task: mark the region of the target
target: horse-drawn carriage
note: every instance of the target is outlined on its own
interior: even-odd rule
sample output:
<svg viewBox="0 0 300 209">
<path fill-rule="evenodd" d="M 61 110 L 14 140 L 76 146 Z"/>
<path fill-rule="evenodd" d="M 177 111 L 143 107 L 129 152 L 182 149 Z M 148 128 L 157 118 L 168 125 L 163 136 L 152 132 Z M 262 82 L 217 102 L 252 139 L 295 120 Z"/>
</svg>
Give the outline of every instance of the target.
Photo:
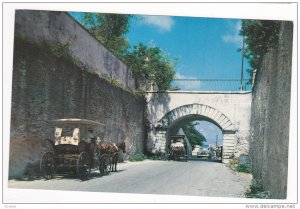
<svg viewBox="0 0 300 209">
<path fill-rule="evenodd" d="M 54 152 L 50 151 L 43 154 L 40 161 L 40 169 L 41 173 L 45 179 L 50 179 L 54 178 L 55 173 L 70 171 L 72 171 L 82 180 L 87 180 L 92 168 L 98 168 L 101 173 L 107 173 L 111 170 L 113 158 L 109 149 L 107 153 L 104 149 L 101 153 L 100 146 L 100 138 L 93 135 L 93 130 L 98 127 L 105 125 L 94 121 L 83 119 L 73 119 L 62 119 L 54 120 L 55 126 L 55 143 L 49 140 L 53 146 Z M 124 146 L 124 152 L 125 150 L 125 144 Z"/>
<path fill-rule="evenodd" d="M 188 159 L 187 152 L 186 144 L 184 141 L 184 135 L 173 135 L 175 136 L 171 136 L 171 142 L 169 146 L 168 160 L 178 160 L 180 161 L 182 157 L 187 163 L 187 157 Z"/>
</svg>

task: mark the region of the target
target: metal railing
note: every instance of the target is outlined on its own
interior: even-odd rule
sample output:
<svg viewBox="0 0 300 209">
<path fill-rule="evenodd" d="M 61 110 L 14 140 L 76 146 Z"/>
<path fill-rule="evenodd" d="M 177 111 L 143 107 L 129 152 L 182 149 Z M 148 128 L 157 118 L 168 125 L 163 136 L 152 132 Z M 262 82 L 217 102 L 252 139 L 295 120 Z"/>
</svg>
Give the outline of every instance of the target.
<svg viewBox="0 0 300 209">
<path fill-rule="evenodd" d="M 241 82 L 241 79 L 174 79 L 171 84 L 172 90 L 191 91 L 223 91 L 238 92 L 251 91 L 252 87 L 252 85 L 249 81 L 249 79 L 243 79 Z"/>
</svg>

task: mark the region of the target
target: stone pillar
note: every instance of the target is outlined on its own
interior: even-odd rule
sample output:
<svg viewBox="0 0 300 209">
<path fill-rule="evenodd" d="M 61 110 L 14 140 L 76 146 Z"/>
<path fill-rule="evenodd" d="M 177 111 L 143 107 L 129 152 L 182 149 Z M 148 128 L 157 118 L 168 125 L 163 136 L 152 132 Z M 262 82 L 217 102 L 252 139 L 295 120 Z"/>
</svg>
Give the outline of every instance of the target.
<svg viewBox="0 0 300 209">
<path fill-rule="evenodd" d="M 192 146 L 189 141 L 183 129 L 181 127 L 178 132 L 179 135 L 183 135 L 185 136 L 184 139 L 186 144 L 187 154 L 190 159 L 192 156 L 192 149 L 193 151 Z"/>
<path fill-rule="evenodd" d="M 235 149 L 236 142 L 235 137 L 235 133 L 231 131 L 223 131 L 223 145 L 222 162 L 225 163 L 229 163 L 229 160 L 233 157 Z"/>
<path fill-rule="evenodd" d="M 166 131 L 164 130 L 159 130 L 161 131 L 156 131 L 155 134 L 155 143 L 154 150 L 152 151 L 157 152 L 166 153 Z"/>
</svg>

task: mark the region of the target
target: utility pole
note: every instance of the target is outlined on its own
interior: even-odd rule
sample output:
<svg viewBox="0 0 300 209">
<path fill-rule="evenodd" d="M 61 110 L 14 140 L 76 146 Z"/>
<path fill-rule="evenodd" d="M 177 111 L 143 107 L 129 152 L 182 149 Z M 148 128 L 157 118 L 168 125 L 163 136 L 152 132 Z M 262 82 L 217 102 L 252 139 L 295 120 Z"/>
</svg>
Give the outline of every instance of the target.
<svg viewBox="0 0 300 209">
<path fill-rule="evenodd" d="M 244 61 L 244 48 L 245 42 L 244 37 L 243 35 L 243 40 L 242 47 L 241 52 L 242 50 L 242 59 L 241 74 L 240 89 L 240 91 L 243 91 L 243 75 Z"/>
</svg>

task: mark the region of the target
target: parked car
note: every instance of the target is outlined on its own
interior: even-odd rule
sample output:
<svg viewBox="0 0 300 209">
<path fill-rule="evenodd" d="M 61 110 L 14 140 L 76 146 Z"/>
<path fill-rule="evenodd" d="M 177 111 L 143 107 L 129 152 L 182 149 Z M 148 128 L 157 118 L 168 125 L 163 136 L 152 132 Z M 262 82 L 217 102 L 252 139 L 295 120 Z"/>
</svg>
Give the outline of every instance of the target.
<svg viewBox="0 0 300 209">
<path fill-rule="evenodd" d="M 210 152 L 209 151 L 205 149 L 206 150 L 199 150 L 197 153 L 197 157 L 200 158 L 210 158 Z"/>
</svg>

